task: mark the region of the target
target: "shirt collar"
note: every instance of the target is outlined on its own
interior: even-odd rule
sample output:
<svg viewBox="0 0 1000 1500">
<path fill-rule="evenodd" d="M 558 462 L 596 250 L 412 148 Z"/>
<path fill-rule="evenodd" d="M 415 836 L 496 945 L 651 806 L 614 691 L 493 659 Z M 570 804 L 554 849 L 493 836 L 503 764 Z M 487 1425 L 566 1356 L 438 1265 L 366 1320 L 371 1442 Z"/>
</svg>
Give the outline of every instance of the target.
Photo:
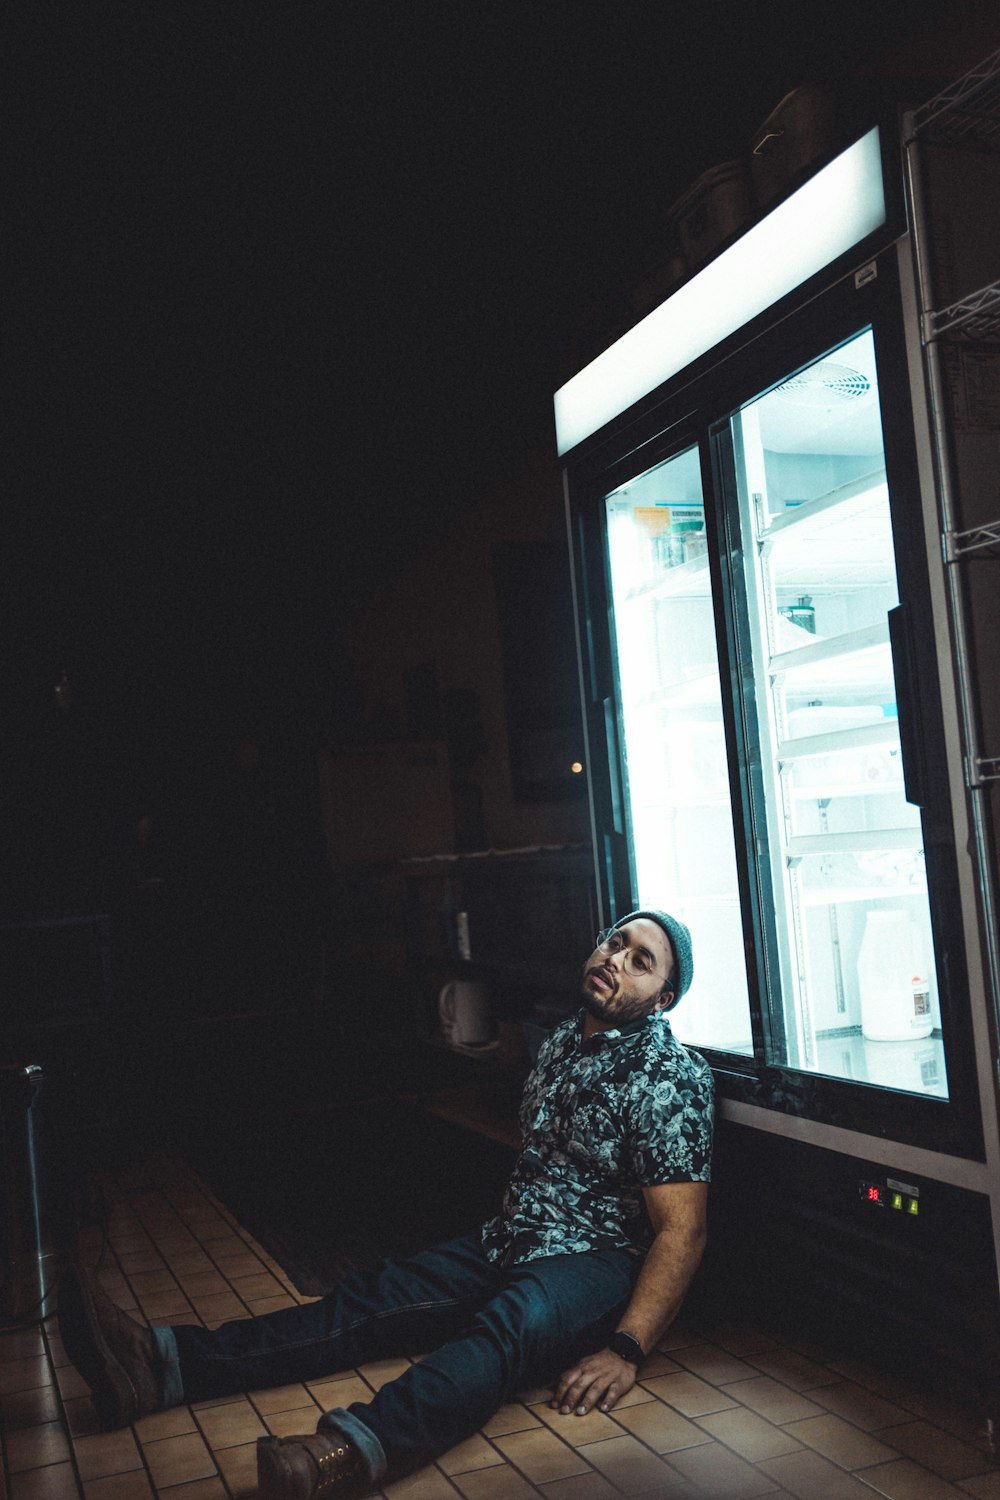
<svg viewBox="0 0 1000 1500">
<path fill-rule="evenodd" d="M 619 1028 L 613 1028 L 605 1032 L 597 1032 L 588 1040 L 592 1046 L 602 1042 L 610 1046 L 616 1046 L 631 1037 L 645 1031 L 647 1027 L 670 1027 L 666 1011 L 657 1011 Z M 576 1034 L 578 1044 L 583 1045 L 582 1028 L 586 1012 L 582 1007 L 578 1015 Z"/>
</svg>

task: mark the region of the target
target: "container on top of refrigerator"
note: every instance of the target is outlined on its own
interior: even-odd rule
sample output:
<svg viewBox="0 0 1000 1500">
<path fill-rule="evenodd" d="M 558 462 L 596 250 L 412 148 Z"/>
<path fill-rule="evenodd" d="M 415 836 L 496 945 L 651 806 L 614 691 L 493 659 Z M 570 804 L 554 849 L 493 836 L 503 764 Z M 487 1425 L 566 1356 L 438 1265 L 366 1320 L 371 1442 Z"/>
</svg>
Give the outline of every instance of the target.
<svg viewBox="0 0 1000 1500">
<path fill-rule="evenodd" d="M 864 932 L 858 952 L 857 969 L 862 1019 L 862 1034 L 869 1041 L 896 1041 L 928 1037 L 933 1029 L 933 1018 L 929 983 L 927 979 L 921 936 L 912 918 L 904 911 L 871 909 L 866 916 Z"/>
<path fill-rule="evenodd" d="M 751 188 L 748 164 L 743 158 L 723 163 L 705 172 L 673 203 L 667 214 L 671 228 L 689 269 L 694 270 L 702 266 L 747 225 L 751 210 Z"/>
<path fill-rule="evenodd" d="M 842 124 L 842 111 L 836 96 L 831 90 L 820 86 L 806 85 L 789 92 L 768 115 L 751 139 L 750 167 L 754 196 L 758 207 L 764 208 L 796 184 L 809 166 L 831 151 L 845 134 Z"/>
</svg>

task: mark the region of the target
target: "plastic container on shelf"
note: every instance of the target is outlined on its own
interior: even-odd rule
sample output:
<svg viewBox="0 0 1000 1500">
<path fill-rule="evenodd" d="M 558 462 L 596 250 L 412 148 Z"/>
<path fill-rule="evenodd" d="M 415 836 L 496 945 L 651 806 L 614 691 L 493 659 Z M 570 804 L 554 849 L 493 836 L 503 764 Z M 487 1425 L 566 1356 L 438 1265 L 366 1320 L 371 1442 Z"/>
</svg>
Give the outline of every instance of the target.
<svg viewBox="0 0 1000 1500">
<path fill-rule="evenodd" d="M 749 168 L 744 159 L 722 163 L 701 175 L 691 187 L 674 202 L 669 211 L 669 217 L 676 239 L 688 268 L 693 270 L 705 264 L 723 245 L 746 227 L 751 213 L 751 186 Z"/>
<path fill-rule="evenodd" d="M 870 910 L 867 914 L 858 956 L 858 980 L 861 1004 L 862 1032 L 867 1041 L 917 1040 L 929 1036 L 934 1026 L 929 984 L 925 973 L 921 939 L 915 924 L 905 912 Z"/>
</svg>

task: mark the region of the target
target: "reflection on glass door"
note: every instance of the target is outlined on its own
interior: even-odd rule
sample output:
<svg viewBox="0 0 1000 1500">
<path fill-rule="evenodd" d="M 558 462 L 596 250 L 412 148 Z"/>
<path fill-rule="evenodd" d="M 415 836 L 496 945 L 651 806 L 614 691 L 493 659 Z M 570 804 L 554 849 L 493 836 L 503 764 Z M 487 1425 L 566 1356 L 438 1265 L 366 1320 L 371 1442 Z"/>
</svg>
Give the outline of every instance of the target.
<svg viewBox="0 0 1000 1500">
<path fill-rule="evenodd" d="M 752 1055 L 751 1028 L 737 877 L 732 809 L 698 449 L 687 450 L 643 473 L 605 498 L 623 733 L 623 754 L 637 905 L 667 909 L 691 927 L 695 960 L 695 983 L 671 1019 L 676 1034 L 692 1043 Z"/>
<path fill-rule="evenodd" d="M 947 1097 L 919 811 L 905 800 L 887 614 L 898 602 L 873 341 L 869 330 L 742 409 L 732 421 L 743 535 L 781 981 L 786 1063 L 792 1068 L 919 1093 Z"/>
</svg>

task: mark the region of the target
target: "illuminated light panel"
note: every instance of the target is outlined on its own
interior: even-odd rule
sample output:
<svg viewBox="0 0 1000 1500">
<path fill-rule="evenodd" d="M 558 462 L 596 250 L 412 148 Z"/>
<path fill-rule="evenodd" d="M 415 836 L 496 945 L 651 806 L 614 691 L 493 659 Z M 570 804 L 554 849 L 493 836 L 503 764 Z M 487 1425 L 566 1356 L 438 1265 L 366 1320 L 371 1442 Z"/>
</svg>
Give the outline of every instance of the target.
<svg viewBox="0 0 1000 1500">
<path fill-rule="evenodd" d="M 558 454 L 562 455 L 725 339 L 881 226 L 887 219 L 878 128 L 874 128 L 818 173 L 556 392 L 554 398 Z"/>
</svg>

